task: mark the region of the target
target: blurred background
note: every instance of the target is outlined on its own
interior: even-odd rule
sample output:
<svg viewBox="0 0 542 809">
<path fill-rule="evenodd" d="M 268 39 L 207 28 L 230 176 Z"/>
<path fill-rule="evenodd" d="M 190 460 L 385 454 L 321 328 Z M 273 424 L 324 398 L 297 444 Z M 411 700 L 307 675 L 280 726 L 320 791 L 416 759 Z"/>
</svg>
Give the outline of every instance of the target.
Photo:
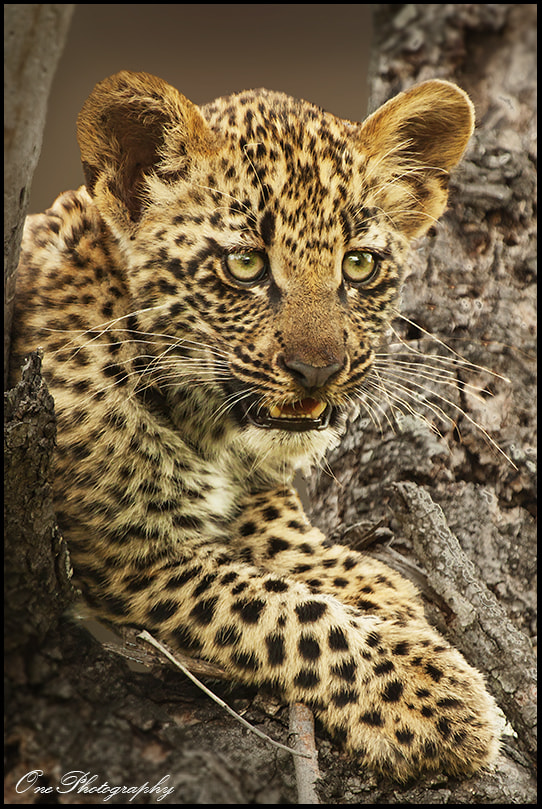
<svg viewBox="0 0 542 809">
<path fill-rule="evenodd" d="M 42 151 L 33 182 L 29 213 L 39 212 L 49 207 L 60 192 L 77 187 L 83 182 L 75 131 L 77 115 L 84 101 L 98 81 L 122 69 L 150 72 L 163 78 L 196 103 L 203 104 L 216 97 L 249 88 L 265 87 L 308 100 L 341 117 L 362 121 L 367 110 L 367 78 L 371 37 L 371 4 L 77 4 L 66 43 L 52 87 Z"/>
</svg>

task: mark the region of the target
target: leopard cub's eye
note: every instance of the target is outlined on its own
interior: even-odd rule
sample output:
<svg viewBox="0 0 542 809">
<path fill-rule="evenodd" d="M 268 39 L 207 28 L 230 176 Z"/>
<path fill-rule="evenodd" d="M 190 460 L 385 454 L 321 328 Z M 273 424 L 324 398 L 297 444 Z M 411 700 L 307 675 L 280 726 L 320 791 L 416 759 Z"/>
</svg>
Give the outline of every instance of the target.
<svg viewBox="0 0 542 809">
<path fill-rule="evenodd" d="M 230 253 L 226 256 L 225 261 L 228 270 L 231 276 L 236 280 L 242 283 L 254 283 L 262 278 L 265 274 L 267 270 L 267 260 L 265 254 L 257 251 L 249 251 L 243 252 L 239 251 Z"/>
<path fill-rule="evenodd" d="M 371 252 L 362 250 L 354 250 L 345 254 L 342 264 L 342 270 L 344 275 L 347 280 L 353 283 L 363 284 L 372 279 L 378 270 L 378 257 Z"/>
</svg>

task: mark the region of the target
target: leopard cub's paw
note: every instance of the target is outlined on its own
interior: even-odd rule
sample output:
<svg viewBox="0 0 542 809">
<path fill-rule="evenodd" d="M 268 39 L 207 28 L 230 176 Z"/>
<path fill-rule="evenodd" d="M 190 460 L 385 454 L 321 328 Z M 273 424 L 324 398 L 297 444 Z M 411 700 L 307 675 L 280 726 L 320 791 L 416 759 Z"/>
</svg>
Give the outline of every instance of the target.
<svg viewBox="0 0 542 809">
<path fill-rule="evenodd" d="M 383 622 L 366 638 L 371 652 L 360 650 L 365 663 L 370 661 L 370 668 L 359 676 L 357 704 L 333 707 L 330 725 L 337 729 L 344 739 L 346 748 L 371 768 L 403 781 L 425 771 L 440 770 L 452 775 L 468 776 L 492 762 L 499 749 L 499 723 L 496 705 L 486 689 L 482 676 L 466 662 L 459 652 L 449 646 L 425 623 L 406 629 L 390 622 Z"/>
</svg>

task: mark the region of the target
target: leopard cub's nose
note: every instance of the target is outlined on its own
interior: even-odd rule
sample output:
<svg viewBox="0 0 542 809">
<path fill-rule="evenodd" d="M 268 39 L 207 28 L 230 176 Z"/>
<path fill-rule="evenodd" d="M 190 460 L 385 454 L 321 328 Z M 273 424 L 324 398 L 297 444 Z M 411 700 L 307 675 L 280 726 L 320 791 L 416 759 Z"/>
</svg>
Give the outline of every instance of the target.
<svg viewBox="0 0 542 809">
<path fill-rule="evenodd" d="M 296 358 L 291 359 L 280 356 L 279 363 L 283 369 L 287 371 L 294 380 L 307 390 L 310 390 L 322 387 L 336 374 L 342 369 L 344 363 L 335 362 L 328 365 L 319 367 L 308 364 Z"/>
</svg>

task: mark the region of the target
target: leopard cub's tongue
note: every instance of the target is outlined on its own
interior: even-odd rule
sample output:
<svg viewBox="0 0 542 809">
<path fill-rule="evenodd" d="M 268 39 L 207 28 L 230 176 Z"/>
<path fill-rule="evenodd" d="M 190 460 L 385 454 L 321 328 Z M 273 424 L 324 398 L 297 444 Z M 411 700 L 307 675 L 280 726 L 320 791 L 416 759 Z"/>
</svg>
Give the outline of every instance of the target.
<svg viewBox="0 0 542 809">
<path fill-rule="evenodd" d="M 316 419 L 320 417 L 326 408 L 326 403 L 310 398 L 305 399 L 289 404 L 282 406 L 274 405 L 269 408 L 269 415 L 273 418 L 303 418 Z"/>
</svg>

